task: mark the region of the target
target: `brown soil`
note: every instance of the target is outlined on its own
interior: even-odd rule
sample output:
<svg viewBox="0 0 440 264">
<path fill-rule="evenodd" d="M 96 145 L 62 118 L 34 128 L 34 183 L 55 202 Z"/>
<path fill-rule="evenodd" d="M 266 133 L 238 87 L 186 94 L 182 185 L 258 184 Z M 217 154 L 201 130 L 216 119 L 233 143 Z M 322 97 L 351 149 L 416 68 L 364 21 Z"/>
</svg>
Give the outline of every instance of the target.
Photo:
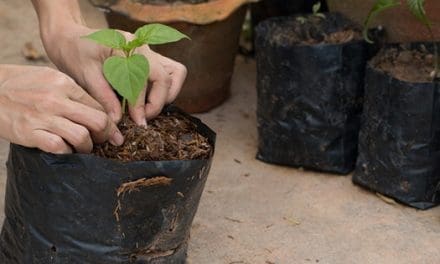
<svg viewBox="0 0 440 264">
<path fill-rule="evenodd" d="M 298 16 L 294 17 L 280 25 L 275 25 L 272 29 L 272 39 L 277 43 L 285 45 L 291 45 L 296 44 L 305 45 L 328 44 L 336 44 L 347 43 L 356 40 L 362 40 L 362 34 L 359 28 L 341 15 L 336 13 L 325 14 L 325 18 L 312 15 Z"/>
<path fill-rule="evenodd" d="M 149 121 L 147 127 L 137 126 L 128 116 L 124 116 L 118 126 L 124 136 L 125 140 L 123 146 L 115 147 L 109 143 L 105 143 L 100 145 L 95 145 L 93 152 L 95 155 L 106 158 L 118 160 L 126 162 L 131 161 L 150 161 L 173 160 L 185 160 L 204 159 L 209 158 L 213 147 L 209 144 L 208 139 L 198 133 L 195 125 L 189 120 L 179 113 L 167 113 L 159 116 L 153 120 Z"/>
<path fill-rule="evenodd" d="M 434 69 L 434 55 L 430 52 L 422 45 L 417 49 L 411 49 L 402 45 L 400 47 L 385 49 L 381 50 L 373 59 L 370 63 L 372 66 L 391 75 L 399 80 L 417 83 L 432 82 L 433 78 L 431 75 Z"/>
</svg>

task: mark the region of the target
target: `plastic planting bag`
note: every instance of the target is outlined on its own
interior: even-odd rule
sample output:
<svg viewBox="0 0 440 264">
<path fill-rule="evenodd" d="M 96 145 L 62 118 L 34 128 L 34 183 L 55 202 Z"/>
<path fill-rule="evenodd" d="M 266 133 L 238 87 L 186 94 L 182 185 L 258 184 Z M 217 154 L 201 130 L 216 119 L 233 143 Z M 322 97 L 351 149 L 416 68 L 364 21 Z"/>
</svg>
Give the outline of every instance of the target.
<svg viewBox="0 0 440 264">
<path fill-rule="evenodd" d="M 339 44 L 298 44 L 290 40 L 296 18 L 293 17 L 267 19 L 257 27 L 256 43 L 257 65 L 257 85 L 258 97 L 257 112 L 259 139 L 258 158 L 267 162 L 330 172 L 346 174 L 354 169 L 357 153 L 357 142 L 362 104 L 363 84 L 367 50 L 362 39 Z M 339 14 L 326 14 L 327 19 L 323 26 L 327 33 L 335 31 L 342 25 L 349 23 Z"/>
<path fill-rule="evenodd" d="M 370 66 L 367 69 L 366 82 L 364 112 L 359 145 L 359 156 L 353 181 L 358 184 L 391 197 L 405 204 L 421 209 L 426 209 L 440 204 L 440 83 L 412 83 L 399 80 Z"/>
<path fill-rule="evenodd" d="M 210 167 L 212 158 L 201 160 L 156 161 L 123 163 L 90 155 L 79 154 L 63 155 L 54 155 L 12 144 L 7 165 L 8 172 L 5 208 L 6 217 L 1 235 L 0 246 L 0 264 L 75 264 L 166 263 L 185 263 L 190 227 L 196 212 Z M 189 117 L 197 125 L 199 133 L 206 137 L 214 147 L 215 133 L 197 119 Z"/>
</svg>

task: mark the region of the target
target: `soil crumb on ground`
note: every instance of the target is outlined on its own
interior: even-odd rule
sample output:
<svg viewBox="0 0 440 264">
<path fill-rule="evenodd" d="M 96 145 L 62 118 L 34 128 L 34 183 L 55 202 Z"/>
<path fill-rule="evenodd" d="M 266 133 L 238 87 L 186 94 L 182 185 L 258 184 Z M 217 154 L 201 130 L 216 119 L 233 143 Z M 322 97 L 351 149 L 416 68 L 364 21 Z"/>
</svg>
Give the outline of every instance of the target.
<svg viewBox="0 0 440 264">
<path fill-rule="evenodd" d="M 95 145 L 93 152 L 95 155 L 106 158 L 118 160 L 126 162 L 131 161 L 151 161 L 174 160 L 185 160 L 208 159 L 212 151 L 212 147 L 206 138 L 198 133 L 196 125 L 179 113 L 165 113 L 152 120 L 149 121 L 147 127 L 137 126 L 126 114 L 118 126 L 124 136 L 125 140 L 123 145 L 118 147 L 114 146 L 107 142 L 99 145 Z"/>
<path fill-rule="evenodd" d="M 325 18 L 317 16 L 310 15 L 291 17 L 289 19 L 281 18 L 274 19 L 270 29 L 270 37 L 273 42 L 282 45 L 292 45 L 296 44 L 305 45 L 328 44 L 337 44 L 346 43 L 357 40 L 362 40 L 362 33 L 358 26 L 340 14 L 338 13 L 330 13 L 325 14 Z"/>
<path fill-rule="evenodd" d="M 418 49 L 411 49 L 402 45 L 400 47 L 385 49 L 383 49 L 372 59 L 371 64 L 375 68 L 387 73 L 400 80 L 417 83 L 432 82 L 433 80 L 431 74 L 434 69 L 434 54 L 428 51 L 424 45 L 420 45 Z"/>
</svg>

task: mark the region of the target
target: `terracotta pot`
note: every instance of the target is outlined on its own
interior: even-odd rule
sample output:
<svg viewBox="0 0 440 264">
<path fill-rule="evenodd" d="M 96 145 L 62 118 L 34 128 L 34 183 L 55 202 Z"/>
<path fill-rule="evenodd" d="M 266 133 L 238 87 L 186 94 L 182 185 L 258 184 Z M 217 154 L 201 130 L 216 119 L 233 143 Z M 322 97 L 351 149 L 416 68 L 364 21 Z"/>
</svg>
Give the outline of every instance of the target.
<svg viewBox="0 0 440 264">
<path fill-rule="evenodd" d="M 402 5 L 393 9 L 387 10 L 374 19 L 374 23 L 371 25 L 381 25 L 385 27 L 387 34 L 386 40 L 389 42 L 405 42 L 426 41 L 430 41 L 432 40 L 427 29 L 410 13 L 406 5 Z M 330 11 L 337 11 L 342 13 L 356 22 L 362 24 L 371 8 L 376 0 L 327 0 Z M 428 17 L 431 19 L 434 25 L 433 29 L 436 41 L 440 41 L 440 27 L 438 26 L 440 23 L 440 1 L 436 0 L 426 0 L 426 9 Z"/>
<path fill-rule="evenodd" d="M 230 96 L 230 83 L 233 72 L 235 57 L 238 51 L 240 34 L 246 11 L 243 4 L 250 0 L 217 0 L 202 4 L 143 5 L 126 0 L 120 0 L 115 4 L 107 6 L 111 11 L 105 14 L 110 27 L 133 32 L 139 27 L 147 23 L 158 22 L 167 24 L 187 34 L 193 40 L 164 45 L 151 48 L 164 55 L 182 63 L 188 68 L 188 76 L 181 93 L 175 103 L 186 111 L 192 113 L 205 112 L 223 103 Z"/>
</svg>

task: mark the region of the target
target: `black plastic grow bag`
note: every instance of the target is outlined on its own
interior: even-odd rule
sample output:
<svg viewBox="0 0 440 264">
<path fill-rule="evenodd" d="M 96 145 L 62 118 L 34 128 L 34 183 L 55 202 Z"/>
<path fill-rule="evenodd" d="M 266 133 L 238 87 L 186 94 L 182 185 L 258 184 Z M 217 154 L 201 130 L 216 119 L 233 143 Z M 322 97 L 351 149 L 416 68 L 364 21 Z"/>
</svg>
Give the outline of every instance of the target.
<svg viewBox="0 0 440 264">
<path fill-rule="evenodd" d="M 405 204 L 421 209 L 426 209 L 440 204 L 440 83 L 411 83 L 399 80 L 368 65 L 366 76 L 364 111 L 359 143 L 359 156 L 353 180 L 355 183 L 377 192 L 387 195 Z"/>
<path fill-rule="evenodd" d="M 212 158 L 205 160 L 162 161 L 125 163 L 82 154 L 54 155 L 12 144 L 7 164 L 8 174 L 6 191 L 5 212 L 6 217 L 1 234 L 0 247 L 0 264 L 92 264 L 103 263 L 108 264 L 131 263 L 185 263 L 190 229 L 209 171 Z M 142 179 L 148 180 L 153 178 L 159 181 L 149 186 L 139 186 L 118 196 L 117 191 L 122 184 Z M 189 117 L 194 121 L 202 135 L 206 136 L 214 147 L 215 133 L 197 119 Z M 166 179 L 167 183 L 160 183 L 160 179 Z"/>
<path fill-rule="evenodd" d="M 357 144 L 363 93 L 363 83 L 367 53 L 365 44 L 361 39 L 341 44 L 327 44 L 305 45 L 290 43 L 288 34 L 292 31 L 295 18 L 285 17 L 266 20 L 257 27 L 256 43 L 257 65 L 257 84 L 258 98 L 257 109 L 259 144 L 257 158 L 267 162 L 330 172 L 346 174 L 354 169 L 357 153 Z M 326 14 L 328 22 L 323 26 L 329 31 L 335 31 L 340 25 L 348 24 L 340 14 Z"/>
</svg>

